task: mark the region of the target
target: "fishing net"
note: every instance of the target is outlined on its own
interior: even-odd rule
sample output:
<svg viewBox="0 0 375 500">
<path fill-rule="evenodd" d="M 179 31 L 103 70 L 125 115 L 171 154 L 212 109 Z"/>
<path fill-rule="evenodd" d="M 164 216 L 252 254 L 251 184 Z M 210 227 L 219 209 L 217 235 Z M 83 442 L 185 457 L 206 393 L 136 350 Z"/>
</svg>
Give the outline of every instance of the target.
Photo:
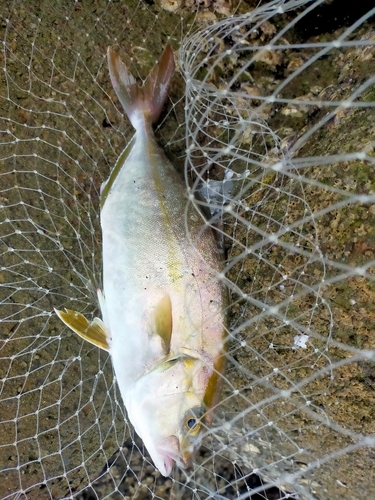
<svg viewBox="0 0 375 500">
<path fill-rule="evenodd" d="M 8 2 L 0 7 L 2 43 L 0 89 L 0 498 L 5 499 L 176 499 L 278 499 L 360 499 L 375 496 L 373 473 L 374 448 L 375 208 L 375 32 L 373 3 L 364 1 L 348 6 L 339 1 L 275 0 L 270 3 L 173 0 L 121 2 L 99 0 L 95 2 Z M 128 421 L 108 354 L 81 340 L 59 321 L 53 307 L 75 309 L 90 318 L 99 313 L 94 287 L 101 285 L 100 187 L 133 132 L 110 85 L 105 54 L 109 44 L 119 51 L 137 77 L 144 79 L 169 40 L 179 61 L 169 100 L 156 131 L 157 140 L 186 179 L 187 202 L 208 209 L 208 221 L 217 234 L 225 258 L 222 276 L 230 292 L 227 364 L 221 400 L 213 423 L 191 469 L 174 471 L 170 478 L 161 477 Z"/>
</svg>

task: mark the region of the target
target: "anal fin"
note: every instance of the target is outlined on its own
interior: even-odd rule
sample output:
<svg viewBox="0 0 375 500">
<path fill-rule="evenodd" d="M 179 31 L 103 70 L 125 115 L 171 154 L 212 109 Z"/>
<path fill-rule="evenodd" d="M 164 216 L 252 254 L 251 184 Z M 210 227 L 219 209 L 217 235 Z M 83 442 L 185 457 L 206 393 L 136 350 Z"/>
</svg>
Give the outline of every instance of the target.
<svg viewBox="0 0 375 500">
<path fill-rule="evenodd" d="M 90 322 L 80 313 L 72 310 L 66 309 L 63 311 L 55 309 L 55 311 L 59 318 L 73 331 L 81 337 L 96 346 L 108 351 L 109 347 L 108 341 L 109 333 L 104 323 L 100 318 L 96 317 Z"/>
</svg>

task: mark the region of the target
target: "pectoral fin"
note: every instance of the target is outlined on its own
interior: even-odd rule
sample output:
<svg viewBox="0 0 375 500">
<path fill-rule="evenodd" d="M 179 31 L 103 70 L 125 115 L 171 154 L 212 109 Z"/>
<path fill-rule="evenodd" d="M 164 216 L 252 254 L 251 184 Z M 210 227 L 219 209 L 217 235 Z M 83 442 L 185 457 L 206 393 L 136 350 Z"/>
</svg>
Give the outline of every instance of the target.
<svg viewBox="0 0 375 500">
<path fill-rule="evenodd" d="M 66 312 L 55 309 L 55 311 L 58 316 L 67 326 L 81 337 L 98 347 L 108 351 L 109 350 L 109 346 L 108 342 L 109 334 L 104 323 L 100 318 L 96 317 L 90 322 L 80 313 L 69 309 L 65 309 Z"/>
<path fill-rule="evenodd" d="M 168 355 L 170 351 L 170 347 L 172 331 L 172 306 L 170 297 L 167 293 L 158 303 L 155 308 L 154 312 L 155 328 L 156 332 L 162 340 L 163 348 L 166 355 Z"/>
</svg>

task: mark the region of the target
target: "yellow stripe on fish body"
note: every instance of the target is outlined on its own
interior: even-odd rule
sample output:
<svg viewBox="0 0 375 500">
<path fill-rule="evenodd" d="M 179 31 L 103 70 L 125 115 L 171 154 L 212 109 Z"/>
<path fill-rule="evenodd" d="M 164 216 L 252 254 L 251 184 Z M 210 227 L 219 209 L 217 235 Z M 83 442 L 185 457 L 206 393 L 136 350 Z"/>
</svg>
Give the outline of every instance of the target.
<svg viewBox="0 0 375 500">
<path fill-rule="evenodd" d="M 155 191 L 158 197 L 158 201 L 160 206 L 160 210 L 163 220 L 164 227 L 170 229 L 167 233 L 166 241 L 168 249 L 168 274 L 172 281 L 178 287 L 178 292 L 181 292 L 181 284 L 179 281 L 183 276 L 183 272 L 181 268 L 181 261 L 178 260 L 178 246 L 176 242 L 175 236 L 172 230 L 172 223 L 164 193 L 165 191 L 165 187 L 161 178 L 155 161 L 151 161 L 157 157 L 154 141 L 149 141 L 147 145 L 149 157 L 151 158 L 150 166 L 155 184 Z"/>
</svg>

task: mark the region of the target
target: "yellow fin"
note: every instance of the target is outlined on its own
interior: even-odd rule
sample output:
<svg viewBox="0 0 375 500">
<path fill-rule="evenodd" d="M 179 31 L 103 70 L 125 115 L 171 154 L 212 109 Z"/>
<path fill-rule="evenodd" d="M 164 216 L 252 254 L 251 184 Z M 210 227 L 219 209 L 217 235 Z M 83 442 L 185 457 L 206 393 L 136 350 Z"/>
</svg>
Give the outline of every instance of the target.
<svg viewBox="0 0 375 500">
<path fill-rule="evenodd" d="M 91 323 L 80 313 L 72 310 L 66 309 L 63 311 L 55 309 L 55 311 L 58 316 L 67 326 L 81 337 L 98 347 L 108 351 L 109 350 L 108 337 L 108 332 L 101 318 L 95 317 Z"/>
<path fill-rule="evenodd" d="M 161 337 L 165 354 L 169 354 L 172 331 L 172 306 L 170 297 L 167 293 L 158 303 L 155 308 L 154 312 L 155 328 L 157 334 Z"/>
</svg>

